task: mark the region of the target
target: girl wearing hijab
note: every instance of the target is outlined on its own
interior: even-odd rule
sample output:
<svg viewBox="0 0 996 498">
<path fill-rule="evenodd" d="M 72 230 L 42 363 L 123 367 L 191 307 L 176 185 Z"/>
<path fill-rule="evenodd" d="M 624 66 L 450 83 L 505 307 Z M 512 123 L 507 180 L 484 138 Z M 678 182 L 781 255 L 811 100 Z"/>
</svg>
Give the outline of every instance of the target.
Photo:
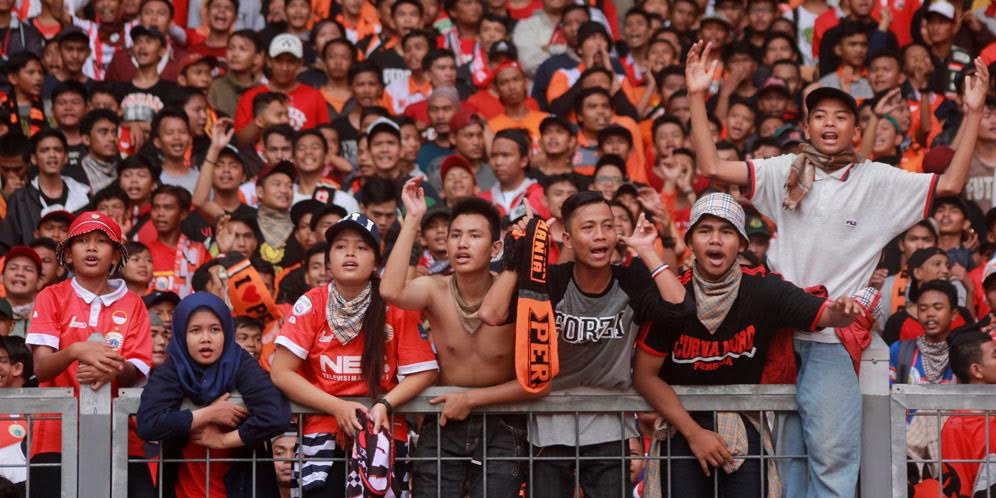
<svg viewBox="0 0 996 498">
<path fill-rule="evenodd" d="M 406 455 L 407 426 L 402 416 L 392 415 L 393 409 L 404 404 L 436 381 L 438 366 L 430 345 L 418 332 L 422 314 L 386 305 L 379 293 L 378 267 L 381 263 L 379 230 L 373 222 L 359 213 L 353 213 L 330 227 L 324 234 L 329 246 L 325 259 L 334 279 L 326 285 L 312 289 L 299 298 L 275 341 L 276 351 L 271 371 L 273 382 L 292 400 L 327 414 L 305 417 L 300 452 L 308 459 L 298 472 L 304 497 L 346 497 L 347 469 L 342 460 L 331 462 L 316 459 L 344 458 L 349 450 L 346 443 L 357 430 L 365 429 L 359 421 L 358 412 L 364 413 L 376 426 L 393 434 L 395 445 L 395 465 L 391 487 L 396 491 L 407 490 L 407 471 L 399 464 Z M 363 483 L 353 468 L 348 468 L 349 496 L 363 496 Z M 341 399 L 348 396 L 362 396 L 377 400 L 369 409 L 362 404 Z"/>
<path fill-rule="evenodd" d="M 207 292 L 198 292 L 183 298 L 174 312 L 172 337 L 167 349 L 167 360 L 153 371 L 143 392 L 137 418 L 139 436 L 146 440 L 163 442 L 163 458 L 168 459 L 205 459 L 208 449 L 212 458 L 249 458 L 249 448 L 262 450 L 256 457 L 265 458 L 262 443 L 285 430 L 291 420 L 289 404 L 272 383 L 257 361 L 235 342 L 235 331 L 230 309 L 216 296 Z M 277 496 L 273 465 L 269 462 L 256 464 L 254 483 L 252 464 L 248 462 L 212 462 L 209 471 L 206 462 L 185 462 L 176 464 L 166 464 L 160 481 L 164 497 L 202 497 L 206 495 L 222 497 L 251 496 L 255 487 L 257 497 Z M 233 389 L 241 393 L 245 407 L 228 402 L 229 394 Z M 199 409 L 181 409 L 181 403 L 189 398 Z"/>
</svg>

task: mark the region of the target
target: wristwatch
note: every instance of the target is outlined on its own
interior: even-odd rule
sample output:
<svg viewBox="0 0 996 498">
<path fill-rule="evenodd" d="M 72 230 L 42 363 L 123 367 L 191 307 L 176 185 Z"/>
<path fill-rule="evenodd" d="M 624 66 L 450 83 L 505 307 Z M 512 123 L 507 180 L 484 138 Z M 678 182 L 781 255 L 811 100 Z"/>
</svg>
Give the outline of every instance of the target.
<svg viewBox="0 0 996 498">
<path fill-rule="evenodd" d="M 393 407 L 389 401 L 382 397 L 375 402 L 374 405 L 380 404 L 384 406 L 387 410 L 387 413 L 390 414 L 393 412 Z"/>
</svg>

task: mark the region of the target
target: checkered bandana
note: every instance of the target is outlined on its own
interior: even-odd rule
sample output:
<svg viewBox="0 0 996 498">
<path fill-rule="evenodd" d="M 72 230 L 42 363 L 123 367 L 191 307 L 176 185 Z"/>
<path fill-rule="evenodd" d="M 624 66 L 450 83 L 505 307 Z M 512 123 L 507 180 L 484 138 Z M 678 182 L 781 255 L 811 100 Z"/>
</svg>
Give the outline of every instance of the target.
<svg viewBox="0 0 996 498">
<path fill-rule="evenodd" d="M 730 195 L 726 193 L 713 193 L 702 197 L 697 200 L 691 209 L 690 218 L 689 229 L 686 233 L 686 242 L 692 231 L 692 227 L 705 215 L 712 215 L 727 221 L 734 225 L 745 242 L 749 242 L 749 238 L 746 233 L 745 228 L 745 212 L 738 202 Z"/>
</svg>

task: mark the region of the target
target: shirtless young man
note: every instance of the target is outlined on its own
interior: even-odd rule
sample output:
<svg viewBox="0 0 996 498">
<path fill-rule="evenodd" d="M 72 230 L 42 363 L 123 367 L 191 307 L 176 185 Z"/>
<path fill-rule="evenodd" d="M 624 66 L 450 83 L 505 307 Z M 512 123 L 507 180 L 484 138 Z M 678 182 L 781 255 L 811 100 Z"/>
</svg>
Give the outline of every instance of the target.
<svg viewBox="0 0 996 498">
<path fill-rule="evenodd" d="M 520 416 L 493 416 L 488 418 L 487 439 L 483 440 L 484 419 L 480 416 L 468 416 L 473 408 L 490 404 L 519 400 L 531 397 L 515 380 L 513 325 L 491 326 L 482 323 L 478 316 L 480 304 L 495 278 L 489 271 L 489 262 L 501 251 L 499 214 L 491 204 L 479 198 L 467 198 L 454 205 L 451 212 L 447 248 L 450 263 L 455 272 L 452 276 L 424 276 L 405 282 L 413 244 L 419 233 L 421 219 L 427 209 L 421 186 L 421 178 L 413 178 L 404 185 L 402 199 L 407 215 L 386 266 L 380 290 L 385 301 L 403 309 L 424 311 L 428 318 L 440 368 L 438 385 L 472 388 L 466 391 L 441 395 L 430 402 L 445 403 L 437 423 L 430 417 L 423 423 L 414 457 L 462 457 L 481 462 L 486 444 L 488 459 L 526 456 L 525 419 Z M 484 495 L 484 477 L 479 466 L 467 461 L 444 462 L 440 470 L 432 459 L 414 463 L 414 497 L 444 496 L 462 496 L 465 477 L 471 481 L 470 497 Z M 487 496 L 509 497 L 517 494 L 525 474 L 525 465 L 519 461 L 491 461 L 487 470 Z"/>
</svg>

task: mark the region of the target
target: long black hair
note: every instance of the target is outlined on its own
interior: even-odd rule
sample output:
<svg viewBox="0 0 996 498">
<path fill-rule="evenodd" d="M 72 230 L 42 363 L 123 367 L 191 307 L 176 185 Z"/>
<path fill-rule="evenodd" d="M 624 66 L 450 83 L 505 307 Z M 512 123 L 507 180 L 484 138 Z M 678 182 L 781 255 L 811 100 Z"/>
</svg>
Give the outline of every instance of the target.
<svg viewBox="0 0 996 498">
<path fill-rule="evenodd" d="M 379 291 L 380 279 L 372 275 L 370 280 L 371 288 L 371 300 L 363 321 L 364 340 L 362 357 L 361 362 L 363 375 L 367 384 L 369 396 L 376 399 L 380 391 L 380 380 L 383 374 L 385 350 L 387 337 L 386 333 L 387 305 Z"/>
</svg>

